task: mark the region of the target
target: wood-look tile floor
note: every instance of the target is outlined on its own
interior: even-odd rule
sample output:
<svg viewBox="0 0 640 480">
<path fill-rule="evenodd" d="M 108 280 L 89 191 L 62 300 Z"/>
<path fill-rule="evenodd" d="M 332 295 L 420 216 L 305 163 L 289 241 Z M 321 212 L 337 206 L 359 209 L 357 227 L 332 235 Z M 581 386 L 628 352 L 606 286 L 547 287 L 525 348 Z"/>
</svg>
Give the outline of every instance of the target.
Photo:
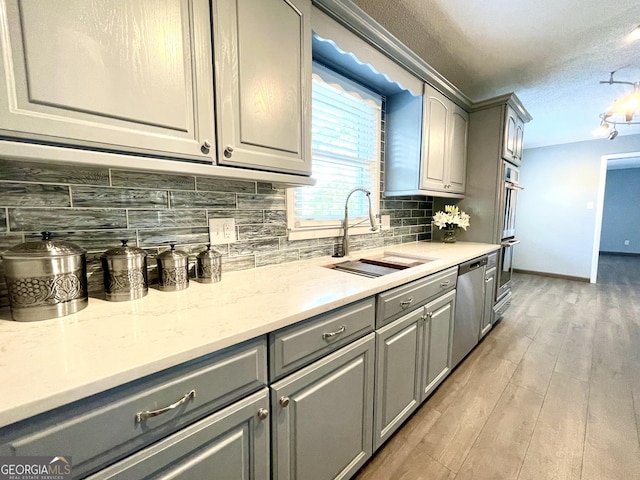
<svg viewBox="0 0 640 480">
<path fill-rule="evenodd" d="M 514 276 L 513 303 L 503 319 L 402 427 L 355 476 L 359 480 L 383 479 L 403 480 L 479 479 L 548 480 L 639 480 L 640 473 L 640 257 L 601 255 L 598 285 L 519 273 Z"/>
</svg>

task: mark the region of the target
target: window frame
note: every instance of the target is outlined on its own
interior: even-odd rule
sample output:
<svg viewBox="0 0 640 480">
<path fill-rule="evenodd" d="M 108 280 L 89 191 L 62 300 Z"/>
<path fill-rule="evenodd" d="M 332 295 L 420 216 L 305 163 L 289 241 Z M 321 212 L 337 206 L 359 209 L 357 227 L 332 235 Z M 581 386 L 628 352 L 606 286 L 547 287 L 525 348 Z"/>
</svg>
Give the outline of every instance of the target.
<svg viewBox="0 0 640 480">
<path fill-rule="evenodd" d="M 373 91 L 369 88 L 319 63 L 314 62 L 314 71 L 316 66 L 323 70 L 322 81 L 335 86 L 333 80 L 340 80 L 339 85 L 354 85 L 357 90 L 366 94 L 380 102 L 378 109 L 378 127 L 376 131 L 376 157 L 373 172 L 372 185 L 354 185 L 353 187 L 363 187 L 371 190 L 371 208 L 374 215 L 379 216 L 380 210 L 381 188 L 381 165 L 383 158 L 382 140 L 384 132 L 383 112 L 384 104 L 384 96 Z M 321 238 L 336 237 L 343 234 L 343 218 L 332 220 L 305 220 L 303 226 L 295 216 L 295 188 L 288 188 L 286 194 L 286 215 L 289 240 L 299 240 Z M 349 218 L 349 235 L 355 235 L 372 234 L 367 216 L 353 216 Z M 358 192 L 353 195 L 365 195 L 364 193 Z M 313 174 L 313 160 L 312 162 L 312 176 Z M 355 225 L 362 221 L 362 225 Z M 367 100 L 366 96 L 361 98 Z"/>
</svg>

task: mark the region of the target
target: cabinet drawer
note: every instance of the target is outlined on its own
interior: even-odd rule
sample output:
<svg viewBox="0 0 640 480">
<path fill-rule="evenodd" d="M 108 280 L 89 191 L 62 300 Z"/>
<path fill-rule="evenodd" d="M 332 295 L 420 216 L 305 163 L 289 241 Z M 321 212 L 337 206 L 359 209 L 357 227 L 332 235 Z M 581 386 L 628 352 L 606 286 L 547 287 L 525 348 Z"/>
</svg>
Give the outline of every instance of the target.
<svg viewBox="0 0 640 480">
<path fill-rule="evenodd" d="M 319 358 L 364 335 L 373 330 L 375 315 L 374 298 L 369 298 L 315 317 L 296 325 L 288 327 L 270 334 L 269 340 L 270 356 L 270 371 L 272 381 Z"/>
<path fill-rule="evenodd" d="M 219 409 L 267 384 L 266 339 L 262 337 L 245 343 L 172 368 L 4 428 L 0 432 L 0 456 L 38 456 L 59 452 L 72 456 L 74 476 L 83 476 L 136 451 Z M 174 407 L 159 415 L 146 417 L 145 412 L 151 412 L 179 403 Z"/>
<path fill-rule="evenodd" d="M 377 328 L 389 323 L 403 313 L 409 311 L 436 296 L 451 290 L 456 287 L 458 267 L 453 267 L 448 269 L 399 287 L 390 290 L 378 295 L 377 300 Z"/>
<path fill-rule="evenodd" d="M 91 476 L 88 480 L 123 480 L 157 478 L 171 479 L 182 478 L 196 479 L 209 478 L 269 480 L 269 421 L 258 416 L 258 412 L 262 411 L 268 414 L 268 389 L 264 389 L 217 412 L 125 459 Z"/>
</svg>

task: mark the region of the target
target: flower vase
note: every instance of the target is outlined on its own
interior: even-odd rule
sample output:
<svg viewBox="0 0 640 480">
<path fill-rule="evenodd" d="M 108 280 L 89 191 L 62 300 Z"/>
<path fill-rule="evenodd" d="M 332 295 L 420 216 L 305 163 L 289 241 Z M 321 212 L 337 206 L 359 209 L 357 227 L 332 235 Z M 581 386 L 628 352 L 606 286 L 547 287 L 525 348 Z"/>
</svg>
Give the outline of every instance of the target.
<svg viewBox="0 0 640 480">
<path fill-rule="evenodd" d="M 455 243 L 456 241 L 456 230 L 454 229 L 447 229 L 443 231 L 442 242 L 445 243 Z"/>
</svg>

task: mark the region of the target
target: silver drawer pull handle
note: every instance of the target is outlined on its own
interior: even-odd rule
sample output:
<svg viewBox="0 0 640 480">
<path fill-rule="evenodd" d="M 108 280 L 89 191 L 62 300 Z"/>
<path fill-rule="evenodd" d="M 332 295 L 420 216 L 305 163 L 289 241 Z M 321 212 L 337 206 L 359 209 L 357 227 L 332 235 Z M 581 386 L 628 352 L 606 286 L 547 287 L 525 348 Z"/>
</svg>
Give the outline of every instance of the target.
<svg viewBox="0 0 640 480">
<path fill-rule="evenodd" d="M 408 307 L 413 301 L 413 297 L 409 297 L 408 299 L 400 302 L 401 307 L 404 308 Z"/>
<path fill-rule="evenodd" d="M 450 281 L 448 279 L 447 281 L 441 282 L 440 285 L 442 288 L 446 287 L 450 285 Z"/>
<path fill-rule="evenodd" d="M 155 410 L 149 411 L 145 411 L 137 413 L 135 417 L 136 424 L 141 422 L 149 418 L 157 416 L 167 412 L 176 408 L 186 403 L 191 399 L 195 398 L 196 392 L 195 390 L 191 390 L 183 397 L 179 400 L 172 404 L 166 407 Z"/>
<path fill-rule="evenodd" d="M 337 331 L 328 333 L 323 333 L 322 336 L 323 339 L 328 339 L 336 336 L 345 332 L 346 331 L 346 327 L 347 326 L 343 325 Z"/>
</svg>

